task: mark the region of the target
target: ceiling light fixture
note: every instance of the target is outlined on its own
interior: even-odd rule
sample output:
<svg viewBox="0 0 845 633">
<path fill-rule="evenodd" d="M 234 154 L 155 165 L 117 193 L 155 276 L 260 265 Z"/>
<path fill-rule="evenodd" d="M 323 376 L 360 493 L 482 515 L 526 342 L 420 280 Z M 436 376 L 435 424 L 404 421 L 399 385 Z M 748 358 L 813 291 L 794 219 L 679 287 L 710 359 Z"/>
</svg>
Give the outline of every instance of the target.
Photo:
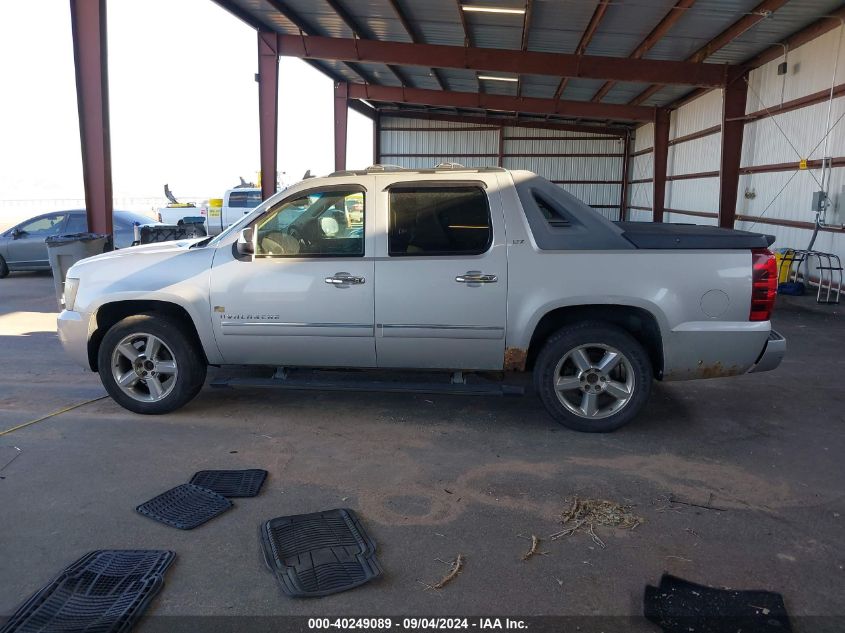
<svg viewBox="0 0 845 633">
<path fill-rule="evenodd" d="M 481 80 L 499 81 L 508 82 L 518 82 L 518 78 L 514 77 L 509 77 L 486 75 L 478 75 L 478 79 Z"/>
<path fill-rule="evenodd" d="M 525 8 L 515 8 L 495 7 L 475 5 L 461 5 L 462 11 L 471 12 L 507 14 L 512 14 L 521 15 L 525 14 Z"/>
</svg>

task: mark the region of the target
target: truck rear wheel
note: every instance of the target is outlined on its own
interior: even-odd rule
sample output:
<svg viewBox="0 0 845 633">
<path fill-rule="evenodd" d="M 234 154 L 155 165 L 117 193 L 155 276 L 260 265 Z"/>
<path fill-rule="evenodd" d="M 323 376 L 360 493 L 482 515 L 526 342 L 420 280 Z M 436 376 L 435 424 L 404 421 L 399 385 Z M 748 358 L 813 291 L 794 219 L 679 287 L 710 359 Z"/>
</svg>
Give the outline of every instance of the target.
<svg viewBox="0 0 845 633">
<path fill-rule="evenodd" d="M 549 338 L 540 352 L 534 370 L 535 387 L 546 409 L 555 420 L 566 427 L 583 432 L 610 432 L 623 426 L 634 418 L 648 399 L 653 377 L 653 372 L 649 356 L 641 344 L 623 329 L 609 324 L 590 322 L 563 329 Z"/>
<path fill-rule="evenodd" d="M 104 337 L 98 352 L 98 368 L 102 383 L 112 398 L 127 410 L 142 414 L 163 414 L 178 409 L 194 398 L 200 390 L 205 380 L 207 367 L 203 358 L 194 341 L 183 333 L 178 323 L 160 315 L 142 314 L 125 318 L 111 327 Z"/>
</svg>

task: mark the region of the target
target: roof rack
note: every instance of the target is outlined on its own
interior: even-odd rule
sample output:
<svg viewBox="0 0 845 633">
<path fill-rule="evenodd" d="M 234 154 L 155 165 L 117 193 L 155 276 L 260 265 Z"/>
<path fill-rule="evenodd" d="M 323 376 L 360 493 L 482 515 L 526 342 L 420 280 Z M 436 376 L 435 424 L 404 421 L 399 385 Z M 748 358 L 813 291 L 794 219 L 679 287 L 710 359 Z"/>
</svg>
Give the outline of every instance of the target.
<svg viewBox="0 0 845 633">
<path fill-rule="evenodd" d="M 503 172 L 508 170 L 497 166 L 467 167 L 459 163 L 453 162 L 444 162 L 428 168 L 407 168 L 396 165 L 384 164 L 378 164 L 372 165 L 362 170 L 342 170 L 331 173 L 326 177 L 356 176 L 371 175 L 375 173 L 433 173 L 445 171 L 463 171 L 476 173 L 493 172 Z"/>
</svg>

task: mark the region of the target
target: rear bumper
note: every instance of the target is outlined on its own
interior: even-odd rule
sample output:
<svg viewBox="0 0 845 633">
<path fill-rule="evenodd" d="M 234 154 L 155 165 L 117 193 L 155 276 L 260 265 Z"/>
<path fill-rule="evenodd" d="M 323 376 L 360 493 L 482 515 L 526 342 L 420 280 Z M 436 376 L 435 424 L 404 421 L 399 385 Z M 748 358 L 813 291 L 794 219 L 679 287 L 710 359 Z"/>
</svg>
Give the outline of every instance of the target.
<svg viewBox="0 0 845 633">
<path fill-rule="evenodd" d="M 747 373 L 754 373 L 767 371 L 771 371 L 779 366 L 786 352 L 786 340 L 781 334 L 774 330 L 772 330 L 756 363 L 749 369 Z"/>
</svg>

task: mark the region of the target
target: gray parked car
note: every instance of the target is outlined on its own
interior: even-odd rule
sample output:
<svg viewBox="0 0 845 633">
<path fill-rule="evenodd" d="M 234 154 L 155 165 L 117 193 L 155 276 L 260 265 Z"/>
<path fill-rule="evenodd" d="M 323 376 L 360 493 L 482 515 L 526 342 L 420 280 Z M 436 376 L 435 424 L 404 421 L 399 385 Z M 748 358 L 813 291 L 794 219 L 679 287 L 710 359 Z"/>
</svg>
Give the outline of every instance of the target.
<svg viewBox="0 0 845 633">
<path fill-rule="evenodd" d="M 25 271 L 46 270 L 50 268 L 47 252 L 46 239 L 51 236 L 87 232 L 87 218 L 84 210 L 70 210 L 46 213 L 29 219 L 7 230 L 0 235 L 0 278 L 6 277 L 10 271 Z M 160 223 L 143 214 L 130 211 L 115 210 L 113 215 L 114 241 L 115 248 L 125 248 L 131 246 L 134 240 L 134 227 L 136 223 L 140 225 L 155 225 Z"/>
</svg>

